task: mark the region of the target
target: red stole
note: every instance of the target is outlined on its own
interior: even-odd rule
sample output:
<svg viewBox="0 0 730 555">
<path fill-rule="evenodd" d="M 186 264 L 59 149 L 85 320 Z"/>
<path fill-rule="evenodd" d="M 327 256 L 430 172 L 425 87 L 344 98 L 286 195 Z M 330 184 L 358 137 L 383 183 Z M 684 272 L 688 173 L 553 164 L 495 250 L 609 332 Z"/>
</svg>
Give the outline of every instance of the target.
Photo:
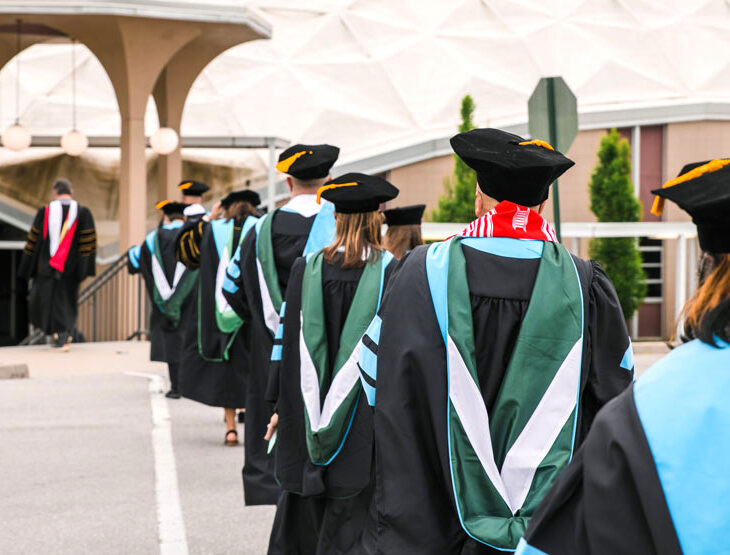
<svg viewBox="0 0 730 555">
<path fill-rule="evenodd" d="M 67 225 L 71 211 L 70 208 L 66 218 L 62 225 L 60 241 L 55 253 L 51 253 L 49 265 L 63 274 L 65 265 L 75 233 L 78 221 L 78 217 L 74 219 L 73 223 L 68 228 Z M 43 236 L 46 241 L 48 236 L 49 212 L 49 204 L 45 207 Z"/>
<path fill-rule="evenodd" d="M 518 205 L 509 201 L 502 201 L 488 212 L 468 225 L 459 235 L 467 237 L 504 237 L 557 242 L 555 231 L 547 220 L 532 209 Z"/>
</svg>

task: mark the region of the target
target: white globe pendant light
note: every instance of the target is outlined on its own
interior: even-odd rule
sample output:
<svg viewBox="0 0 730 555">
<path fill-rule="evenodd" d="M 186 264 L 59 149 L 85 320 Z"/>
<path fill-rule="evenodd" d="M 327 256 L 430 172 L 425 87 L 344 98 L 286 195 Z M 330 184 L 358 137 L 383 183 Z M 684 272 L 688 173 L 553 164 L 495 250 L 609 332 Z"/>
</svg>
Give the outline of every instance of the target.
<svg viewBox="0 0 730 555">
<path fill-rule="evenodd" d="M 61 139 L 61 147 L 66 154 L 70 156 L 78 156 L 84 153 L 88 146 L 88 139 L 84 133 L 75 129 L 66 133 Z"/>
<path fill-rule="evenodd" d="M 4 130 L 1 138 L 3 146 L 14 151 L 21 151 L 29 147 L 31 143 L 31 135 L 28 129 L 16 122 L 16 123 Z"/>
<path fill-rule="evenodd" d="M 29 147 L 31 143 L 31 135 L 28 129 L 22 126 L 19 121 L 20 74 L 20 48 L 21 26 L 21 20 L 17 20 L 16 49 L 16 116 L 14 124 L 4 130 L 0 139 L 4 147 L 14 151 L 21 151 Z"/>
<path fill-rule="evenodd" d="M 78 156 L 84 153 L 88 146 L 88 139 L 84 133 L 76 128 L 76 64 L 75 59 L 76 43 L 74 39 L 72 46 L 72 129 L 61 138 L 61 146 L 64 152 L 70 156 Z"/>
<path fill-rule="evenodd" d="M 175 151 L 179 143 L 179 138 L 177 133 L 174 129 L 167 127 L 160 127 L 150 138 L 150 145 L 156 154 L 167 155 Z"/>
</svg>

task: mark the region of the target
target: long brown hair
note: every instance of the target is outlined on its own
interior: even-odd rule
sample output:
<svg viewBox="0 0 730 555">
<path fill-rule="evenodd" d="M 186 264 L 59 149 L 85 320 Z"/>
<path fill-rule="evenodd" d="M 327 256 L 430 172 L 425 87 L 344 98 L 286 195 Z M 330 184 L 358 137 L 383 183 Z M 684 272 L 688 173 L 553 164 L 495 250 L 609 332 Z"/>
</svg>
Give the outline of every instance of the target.
<svg viewBox="0 0 730 555">
<path fill-rule="evenodd" d="M 234 218 L 239 222 L 243 220 L 247 217 L 256 214 L 256 210 L 252 204 L 246 201 L 236 201 L 229 205 L 225 210 L 225 215 L 226 221 Z"/>
<path fill-rule="evenodd" d="M 730 301 L 730 254 L 714 254 L 706 253 L 703 257 L 701 267 L 707 272 L 707 261 L 714 261 L 714 268 L 684 307 L 680 318 L 684 318 L 684 337 L 689 338 L 699 337 L 704 340 L 707 336 L 711 339 L 713 334 L 725 338 L 728 332 L 725 328 L 730 325 L 730 321 L 714 318 L 707 318 L 722 305 L 727 305 Z M 716 329 L 705 329 L 710 319 L 713 323 L 709 326 Z"/>
<path fill-rule="evenodd" d="M 335 213 L 336 227 L 336 236 L 334 242 L 324 249 L 324 260 L 334 265 L 339 248 L 344 247 L 343 259 L 341 267 L 345 269 L 362 267 L 377 260 L 377 253 L 382 252 L 381 231 L 384 216 L 378 211 L 349 214 Z M 365 260 L 363 255 L 367 252 L 368 255 Z"/>
<path fill-rule="evenodd" d="M 386 249 L 392 253 L 395 257 L 399 259 L 403 257 L 405 253 L 424 243 L 422 236 L 420 225 L 415 224 L 413 225 L 407 225 L 389 226 L 384 237 L 384 245 Z"/>
</svg>

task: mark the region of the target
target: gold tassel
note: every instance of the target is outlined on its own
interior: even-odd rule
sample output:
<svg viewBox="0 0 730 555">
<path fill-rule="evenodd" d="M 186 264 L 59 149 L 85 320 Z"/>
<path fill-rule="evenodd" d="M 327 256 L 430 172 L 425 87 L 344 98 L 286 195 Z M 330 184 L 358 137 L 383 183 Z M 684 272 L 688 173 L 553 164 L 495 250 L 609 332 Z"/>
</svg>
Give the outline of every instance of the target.
<svg viewBox="0 0 730 555">
<path fill-rule="evenodd" d="M 321 204 L 321 194 L 325 191 L 342 187 L 356 186 L 360 184 L 357 182 L 347 182 L 349 183 L 324 185 L 317 191 L 316 200 L 317 204 Z"/>
<path fill-rule="evenodd" d="M 730 164 L 730 159 L 715 159 L 703 165 L 699 166 L 688 172 L 670 180 L 665 183 L 662 188 L 668 188 L 697 178 L 703 175 L 717 171 Z M 651 213 L 657 216 L 661 216 L 663 212 L 665 201 L 664 197 L 656 196 L 651 211 Z"/>
<path fill-rule="evenodd" d="M 519 146 L 534 145 L 553 151 L 554 151 L 554 148 L 547 142 L 542 140 L 536 139 L 534 140 L 526 141 L 518 143 Z"/>
</svg>

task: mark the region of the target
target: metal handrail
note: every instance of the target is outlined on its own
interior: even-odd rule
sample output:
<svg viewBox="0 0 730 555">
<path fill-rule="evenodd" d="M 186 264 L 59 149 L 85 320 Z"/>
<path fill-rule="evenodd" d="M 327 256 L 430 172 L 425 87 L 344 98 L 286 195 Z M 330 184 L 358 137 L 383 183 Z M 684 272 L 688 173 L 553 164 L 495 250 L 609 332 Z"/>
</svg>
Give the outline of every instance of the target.
<svg viewBox="0 0 730 555">
<path fill-rule="evenodd" d="M 136 285 L 130 291 L 126 276 L 120 275 L 125 269 L 127 264 L 126 253 L 116 259 L 102 272 L 80 291 L 78 305 L 80 314 L 85 306 L 86 323 L 85 327 L 91 341 L 104 340 L 128 340 L 137 338 L 150 337 L 146 325 L 149 308 L 141 276 L 136 276 Z M 128 308 L 136 305 L 136 310 L 129 312 Z"/>
<path fill-rule="evenodd" d="M 78 304 L 81 305 L 85 302 L 95 293 L 109 281 L 118 274 L 121 270 L 125 268 L 127 259 L 126 254 L 117 259 L 88 285 L 79 292 L 79 297 Z"/>
</svg>

